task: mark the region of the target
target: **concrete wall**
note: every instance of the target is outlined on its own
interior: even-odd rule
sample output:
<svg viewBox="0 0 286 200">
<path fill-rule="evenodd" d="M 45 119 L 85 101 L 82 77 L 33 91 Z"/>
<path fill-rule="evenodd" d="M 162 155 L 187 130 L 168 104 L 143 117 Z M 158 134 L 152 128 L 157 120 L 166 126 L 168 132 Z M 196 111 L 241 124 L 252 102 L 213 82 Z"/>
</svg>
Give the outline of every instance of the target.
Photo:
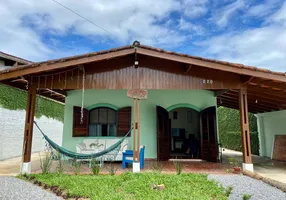
<svg viewBox="0 0 286 200">
<path fill-rule="evenodd" d="M 257 119 L 259 136 L 260 144 L 260 154 L 261 156 L 272 157 L 273 144 L 275 135 L 286 135 L 286 111 L 276 111 L 278 112 L 273 112 L 257 114 Z"/>
<path fill-rule="evenodd" d="M 11 110 L 5 109 L 0 107 L 0 160 L 16 157 L 22 155 L 23 141 L 24 128 L 25 116 L 25 110 Z M 35 119 L 41 128 L 52 140 L 61 145 L 62 139 L 63 123 L 59 121 L 49 118 L 43 116 L 39 119 Z M 38 152 L 44 150 L 44 146 L 45 144 L 41 134 L 34 125 L 34 130 L 32 148 L 32 152 Z"/>
<path fill-rule="evenodd" d="M 156 158 L 157 156 L 156 122 L 156 105 L 159 105 L 165 108 L 177 108 L 173 105 L 181 104 L 178 107 L 186 106 L 193 107 L 197 109 L 203 109 L 207 107 L 216 105 L 216 99 L 213 93 L 214 92 L 202 90 L 148 90 L 148 100 L 141 100 L 141 144 L 146 145 L 146 158 Z M 133 106 L 133 100 L 127 97 L 127 90 L 86 90 L 85 93 L 84 107 L 87 108 L 93 105 L 105 103 L 118 107 Z M 76 144 L 82 142 L 85 137 L 72 138 L 73 106 L 81 106 L 82 92 L 81 90 L 68 91 L 68 95 L 66 98 L 65 108 L 64 125 L 63 146 L 71 151 L 75 151 Z"/>
</svg>

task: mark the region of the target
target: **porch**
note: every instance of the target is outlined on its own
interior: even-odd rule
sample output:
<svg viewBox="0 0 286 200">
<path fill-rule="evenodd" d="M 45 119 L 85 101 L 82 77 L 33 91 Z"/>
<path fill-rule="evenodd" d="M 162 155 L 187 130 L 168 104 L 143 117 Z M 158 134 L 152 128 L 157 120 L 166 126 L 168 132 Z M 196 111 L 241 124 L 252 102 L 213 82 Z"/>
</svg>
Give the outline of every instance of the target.
<svg viewBox="0 0 286 200">
<path fill-rule="evenodd" d="M 177 104 L 186 104 L 194 106 L 196 100 L 199 105 L 199 111 L 203 111 L 210 106 L 214 107 L 201 113 L 199 137 L 200 143 L 200 156 L 204 160 L 217 162 L 218 158 L 218 146 L 215 106 L 223 106 L 239 109 L 241 118 L 241 133 L 243 152 L 243 169 L 253 170 L 248 121 L 248 112 L 261 113 L 286 109 L 285 88 L 285 74 L 271 72 L 237 64 L 189 56 L 141 45 L 137 42 L 133 45 L 105 51 L 28 65 L 0 72 L 0 81 L 11 86 L 28 90 L 27 110 L 23 148 L 23 165 L 22 172 L 30 172 L 31 166 L 31 151 L 33 130 L 34 112 L 37 107 L 36 96 L 41 95 L 66 103 L 64 126 L 64 134 L 62 147 L 75 152 L 75 146 L 90 134 L 89 130 L 96 130 L 92 134 L 103 136 L 122 137 L 129 129 L 133 123 L 133 135 L 130 141 L 130 146 L 134 151 L 134 160 L 138 161 L 138 152 L 140 144 L 146 145 L 146 158 L 167 160 L 170 156 L 170 126 L 168 109 Z M 113 118 L 106 117 L 102 119 L 99 114 L 91 115 L 91 110 L 96 108 L 102 102 L 105 109 L 112 99 L 113 110 L 119 110 Z M 135 104 L 140 98 L 127 99 L 126 90 L 147 89 L 150 94 L 147 100 L 141 101 L 141 112 L 139 104 Z M 117 95 L 107 96 L 114 92 L 122 92 Z M 159 94 L 164 91 L 169 97 Z M 104 116 L 108 113 L 113 113 L 106 109 Z M 90 125 L 91 116 L 94 123 Z M 98 93 L 93 97 L 92 92 Z M 199 96 L 192 94 L 199 92 Z M 100 113 L 99 109 L 93 113 Z M 170 103 L 168 99 L 175 100 Z M 105 95 L 100 94 L 107 91 Z"/>
</svg>

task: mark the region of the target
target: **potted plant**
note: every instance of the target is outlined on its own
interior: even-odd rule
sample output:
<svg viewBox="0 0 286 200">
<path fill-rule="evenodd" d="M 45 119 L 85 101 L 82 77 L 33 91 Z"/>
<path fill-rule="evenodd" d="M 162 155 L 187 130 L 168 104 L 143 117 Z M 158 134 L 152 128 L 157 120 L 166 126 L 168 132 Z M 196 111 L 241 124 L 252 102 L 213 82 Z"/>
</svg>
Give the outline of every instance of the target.
<svg viewBox="0 0 286 200">
<path fill-rule="evenodd" d="M 237 159 L 233 158 L 229 158 L 228 160 L 230 165 L 233 167 L 233 173 L 239 174 L 240 172 L 241 174 L 241 170 L 240 163 Z"/>
</svg>

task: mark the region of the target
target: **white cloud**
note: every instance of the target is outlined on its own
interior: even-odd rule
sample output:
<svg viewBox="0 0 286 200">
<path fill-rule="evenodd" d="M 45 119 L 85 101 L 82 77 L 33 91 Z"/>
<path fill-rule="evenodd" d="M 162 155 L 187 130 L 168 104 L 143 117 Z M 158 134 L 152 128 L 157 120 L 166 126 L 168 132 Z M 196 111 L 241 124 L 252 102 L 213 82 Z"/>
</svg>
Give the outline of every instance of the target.
<svg viewBox="0 0 286 200">
<path fill-rule="evenodd" d="M 233 32 L 213 37 L 205 41 L 197 44 L 205 49 L 204 55 L 210 57 L 214 57 L 217 59 L 230 61 L 270 69 L 270 70 L 286 72 L 286 20 L 285 16 L 286 10 L 286 1 L 283 6 L 275 13 L 265 21 L 272 21 L 272 23 L 269 23 L 263 27 L 251 29 L 241 32 Z"/>
<path fill-rule="evenodd" d="M 200 17 L 204 15 L 208 12 L 208 6 L 207 8 L 208 3 L 208 0 L 183 0 L 182 3 L 182 7 L 184 10 L 184 15 L 189 18 L 196 18 Z"/>
<path fill-rule="evenodd" d="M 1 45 L 0 50 L 34 60 L 40 60 L 54 57 L 56 49 L 51 48 L 42 37 L 43 35 L 58 36 L 66 36 L 73 34 L 89 38 L 92 40 L 100 38 L 111 39 L 119 45 L 126 44 L 131 44 L 132 40 L 136 39 L 148 45 L 157 45 L 163 47 L 173 47 L 181 44 L 187 38 L 176 30 L 173 30 L 163 23 L 168 19 L 171 12 L 179 10 L 181 6 L 180 2 L 173 0 L 159 0 L 155 2 L 152 0 L 141 0 L 135 1 L 131 0 L 111 1 L 100 0 L 96 1 L 90 0 L 79 1 L 75 0 L 57 0 L 63 4 L 112 33 L 111 35 L 84 20 L 50 0 L 36 1 L 38 0 L 9 0 L 4 4 L 0 4 L 0 17 L 1 29 L 5 29 L 0 31 Z M 74 52 L 74 50 L 69 51 Z"/>
<path fill-rule="evenodd" d="M 202 26 L 194 24 L 182 18 L 180 18 L 178 26 L 179 30 L 186 31 L 190 32 L 190 34 L 197 35 L 203 35 L 205 33 L 205 29 Z"/>
<path fill-rule="evenodd" d="M 227 26 L 232 17 L 237 13 L 237 11 L 244 9 L 246 6 L 244 0 L 237 0 L 232 3 L 224 6 L 216 10 L 213 10 L 211 20 L 212 21 L 219 27 L 222 27 L 220 28 Z"/>
<path fill-rule="evenodd" d="M 266 1 L 257 5 L 251 7 L 247 10 L 246 15 L 246 16 L 261 17 L 266 16 L 272 13 L 276 7 L 280 0 L 266 0 Z"/>
</svg>

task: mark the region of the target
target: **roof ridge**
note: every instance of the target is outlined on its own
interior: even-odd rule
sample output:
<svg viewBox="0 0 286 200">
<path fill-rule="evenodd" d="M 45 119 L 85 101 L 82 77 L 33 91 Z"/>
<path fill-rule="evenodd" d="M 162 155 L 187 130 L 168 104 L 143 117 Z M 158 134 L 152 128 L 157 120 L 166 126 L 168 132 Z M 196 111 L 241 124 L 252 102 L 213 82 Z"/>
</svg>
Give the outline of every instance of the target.
<svg viewBox="0 0 286 200">
<path fill-rule="evenodd" d="M 34 62 L 21 58 L 20 57 L 9 54 L 2 51 L 0 51 L 0 57 L 1 55 L 4 56 L 2 55 L 9 57 L 16 59 L 16 60 L 13 61 L 19 60 L 23 61 L 24 65 L 25 64 L 29 63 L 30 64 Z"/>
</svg>

